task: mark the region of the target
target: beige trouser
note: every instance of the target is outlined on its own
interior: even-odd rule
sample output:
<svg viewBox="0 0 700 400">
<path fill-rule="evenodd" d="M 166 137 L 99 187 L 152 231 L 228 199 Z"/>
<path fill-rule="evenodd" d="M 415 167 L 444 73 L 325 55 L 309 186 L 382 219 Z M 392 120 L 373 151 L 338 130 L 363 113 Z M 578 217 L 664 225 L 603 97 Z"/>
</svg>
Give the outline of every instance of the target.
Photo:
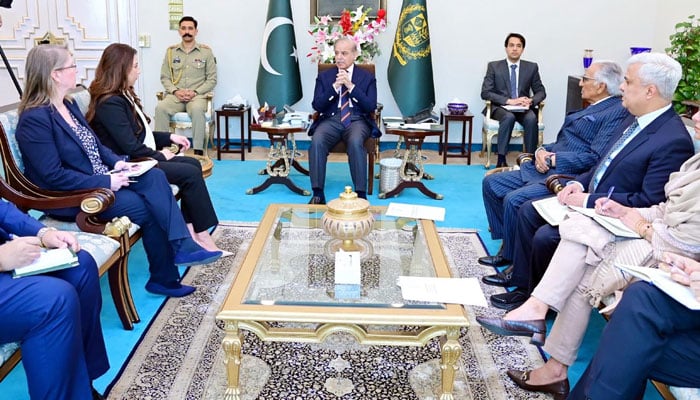
<svg viewBox="0 0 700 400">
<path fill-rule="evenodd" d="M 532 296 L 542 301 L 558 312 L 552 329 L 547 338 L 543 349 L 554 358 L 567 366 L 573 364 L 587 328 L 591 312 L 589 296 L 584 295 L 596 266 L 585 263 L 588 246 L 567 240 L 562 239 L 556 250 L 544 276 L 534 290 Z"/>
<path fill-rule="evenodd" d="M 192 100 L 186 103 L 180 102 L 175 95 L 168 94 L 164 99 L 158 102 L 155 112 L 155 131 L 169 132 L 170 117 L 179 112 L 187 111 L 192 121 L 192 135 L 193 149 L 203 150 L 207 141 L 206 121 L 205 114 L 207 107 L 207 100 L 204 96 L 200 95 L 195 96 Z"/>
</svg>

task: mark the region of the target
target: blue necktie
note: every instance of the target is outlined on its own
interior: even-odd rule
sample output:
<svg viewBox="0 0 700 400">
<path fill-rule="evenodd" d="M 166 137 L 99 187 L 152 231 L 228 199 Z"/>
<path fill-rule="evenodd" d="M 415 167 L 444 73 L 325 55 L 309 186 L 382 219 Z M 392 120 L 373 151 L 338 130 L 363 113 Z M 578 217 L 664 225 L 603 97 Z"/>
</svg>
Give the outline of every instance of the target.
<svg viewBox="0 0 700 400">
<path fill-rule="evenodd" d="M 625 131 L 612 147 L 603 160 L 598 166 L 593 176 L 593 178 L 589 192 L 594 193 L 602 177 L 614 158 L 624 146 L 628 138 L 634 134 L 635 134 L 639 127 L 640 126 L 636 118 L 634 121 Z"/>
<path fill-rule="evenodd" d="M 345 128 L 349 127 L 351 123 L 351 113 L 349 105 L 349 95 L 348 90 L 344 84 L 341 88 L 341 92 L 340 101 L 341 106 L 340 110 L 341 122 Z"/>
<path fill-rule="evenodd" d="M 510 77 L 511 97 L 512 98 L 514 99 L 518 97 L 517 94 L 517 88 L 516 71 L 517 65 L 513 64 L 509 67 L 511 68 Z"/>
</svg>

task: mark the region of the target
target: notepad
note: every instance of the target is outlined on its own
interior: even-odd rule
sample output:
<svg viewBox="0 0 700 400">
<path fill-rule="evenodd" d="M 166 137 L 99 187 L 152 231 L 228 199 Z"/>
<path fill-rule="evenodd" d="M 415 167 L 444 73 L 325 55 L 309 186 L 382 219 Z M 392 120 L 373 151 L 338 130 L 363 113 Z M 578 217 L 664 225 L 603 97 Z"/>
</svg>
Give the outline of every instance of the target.
<svg viewBox="0 0 700 400">
<path fill-rule="evenodd" d="M 563 221 L 570 210 L 567 206 L 560 204 L 558 198 L 556 196 L 534 201 L 532 203 L 532 205 L 542 218 L 544 218 L 551 226 L 558 226 Z"/>
<path fill-rule="evenodd" d="M 605 216 L 596 213 L 595 209 L 569 206 L 572 209 L 595 220 L 597 222 L 603 227 L 616 236 L 620 237 L 637 238 L 642 238 L 639 234 L 628 227 L 619 219 Z"/>
<path fill-rule="evenodd" d="M 13 270 L 13 278 L 17 278 L 39 274 L 77 266 L 79 264 L 77 255 L 70 248 L 61 248 L 57 249 L 42 249 L 39 258 L 29 265 Z"/>
<path fill-rule="evenodd" d="M 671 277 L 669 272 L 656 268 L 641 267 L 632 265 L 617 264 L 615 265 L 623 271 L 652 284 L 675 300 L 692 310 L 700 310 L 700 303 L 696 298 L 690 288 L 675 281 Z"/>
<path fill-rule="evenodd" d="M 124 172 L 127 177 L 135 177 L 139 176 L 143 174 L 157 165 L 158 161 L 153 159 L 149 159 L 151 160 L 146 160 L 138 162 L 131 162 L 127 163 L 129 170 Z"/>
</svg>

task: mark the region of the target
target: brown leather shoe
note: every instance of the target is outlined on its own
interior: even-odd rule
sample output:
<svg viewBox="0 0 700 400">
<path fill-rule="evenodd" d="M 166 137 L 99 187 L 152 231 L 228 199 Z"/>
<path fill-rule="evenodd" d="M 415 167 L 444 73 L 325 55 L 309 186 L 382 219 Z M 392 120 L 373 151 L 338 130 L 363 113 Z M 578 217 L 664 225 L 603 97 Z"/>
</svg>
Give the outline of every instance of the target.
<svg viewBox="0 0 700 400">
<path fill-rule="evenodd" d="M 522 371 L 516 370 L 508 370 L 507 375 L 521 388 L 530 391 L 542 392 L 552 394 L 554 400 L 563 400 L 567 398 L 570 388 L 568 379 L 550 383 L 545 385 L 532 385 L 527 383 L 531 370 Z"/>
<path fill-rule="evenodd" d="M 540 320 L 513 321 L 500 318 L 496 318 L 476 317 L 477 322 L 485 328 L 498 335 L 511 336 L 531 336 L 531 343 L 538 346 L 543 346 L 546 334 L 546 325 L 544 319 Z"/>
</svg>

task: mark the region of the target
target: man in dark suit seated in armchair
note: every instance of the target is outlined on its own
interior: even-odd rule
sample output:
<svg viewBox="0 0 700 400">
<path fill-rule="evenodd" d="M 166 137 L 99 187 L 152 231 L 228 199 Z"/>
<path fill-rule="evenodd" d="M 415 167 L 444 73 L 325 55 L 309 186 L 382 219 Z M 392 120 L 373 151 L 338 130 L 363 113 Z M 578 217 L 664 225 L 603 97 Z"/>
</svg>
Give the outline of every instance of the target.
<svg viewBox="0 0 700 400">
<path fill-rule="evenodd" d="M 370 136 L 379 137 L 381 133 L 371 115 L 376 110 L 377 104 L 376 78 L 360 68 L 355 68 L 354 62 L 358 54 L 357 45 L 352 39 L 343 37 L 334 43 L 336 67 L 321 73 L 317 76 L 312 107 L 320 114 L 310 127 L 311 145 L 309 151 L 309 169 L 313 195 L 310 204 L 326 204 L 324 191 L 326 172 L 326 165 L 329 152 L 340 140 L 346 143 L 351 175 L 355 191 L 360 198 L 366 198 L 367 186 L 367 152 L 363 144 Z"/>
<path fill-rule="evenodd" d="M 641 53 L 628 59 L 624 81 L 621 87 L 623 104 L 632 115 L 621 124 L 604 155 L 596 166 L 572 180 L 557 194 L 560 204 L 592 208 L 598 198 L 608 197 L 628 207 L 647 207 L 664 201 L 664 187 L 671 173 L 677 171 L 682 163 L 694 154 L 693 142 L 684 124 L 672 107 L 671 100 L 682 74 L 680 64 L 667 55 L 660 53 Z M 560 240 L 558 227 L 550 226 L 538 213 L 532 205 L 532 200 L 521 204 L 516 225 L 512 276 L 503 286 L 517 286 L 515 291 L 491 296 L 491 303 L 496 307 L 509 310 L 523 304 L 546 270 Z"/>
<path fill-rule="evenodd" d="M 488 175 L 483 179 L 482 186 L 484 204 L 492 238 L 504 240 L 498 255 L 482 257 L 478 261 L 486 265 L 501 266 L 510 265 L 513 255 L 513 246 L 516 221 L 519 208 L 524 202 L 550 196 L 551 194 L 545 184 L 546 179 L 554 174 L 576 175 L 587 171 L 595 165 L 604 154 L 607 146 L 621 122 L 630 115 L 622 105 L 620 87 L 624 74 L 622 69 L 617 63 L 610 61 L 598 61 L 591 64 L 579 81 L 582 97 L 590 106 L 567 115 L 554 143 L 536 149 L 532 162 L 525 162 L 520 165 L 520 169 Z M 484 277 L 483 282 L 501 287 L 507 280 L 507 273 Z"/>
<path fill-rule="evenodd" d="M 482 99 L 491 101 L 493 105 L 492 118 L 499 121 L 499 130 L 497 139 L 498 153 L 497 167 L 507 166 L 506 159 L 507 148 L 511 139 L 512 131 L 516 121 L 523 126 L 525 133 L 524 137 L 525 151 L 534 152 L 538 142 L 538 123 L 535 108 L 546 98 L 546 92 L 541 80 L 537 63 L 521 60 L 521 56 L 524 50 L 526 41 L 523 35 L 516 33 L 510 33 L 505 40 L 506 59 L 489 62 L 482 86 L 481 93 Z M 509 111 L 502 106 L 523 106 L 526 110 L 515 112 Z"/>
</svg>

